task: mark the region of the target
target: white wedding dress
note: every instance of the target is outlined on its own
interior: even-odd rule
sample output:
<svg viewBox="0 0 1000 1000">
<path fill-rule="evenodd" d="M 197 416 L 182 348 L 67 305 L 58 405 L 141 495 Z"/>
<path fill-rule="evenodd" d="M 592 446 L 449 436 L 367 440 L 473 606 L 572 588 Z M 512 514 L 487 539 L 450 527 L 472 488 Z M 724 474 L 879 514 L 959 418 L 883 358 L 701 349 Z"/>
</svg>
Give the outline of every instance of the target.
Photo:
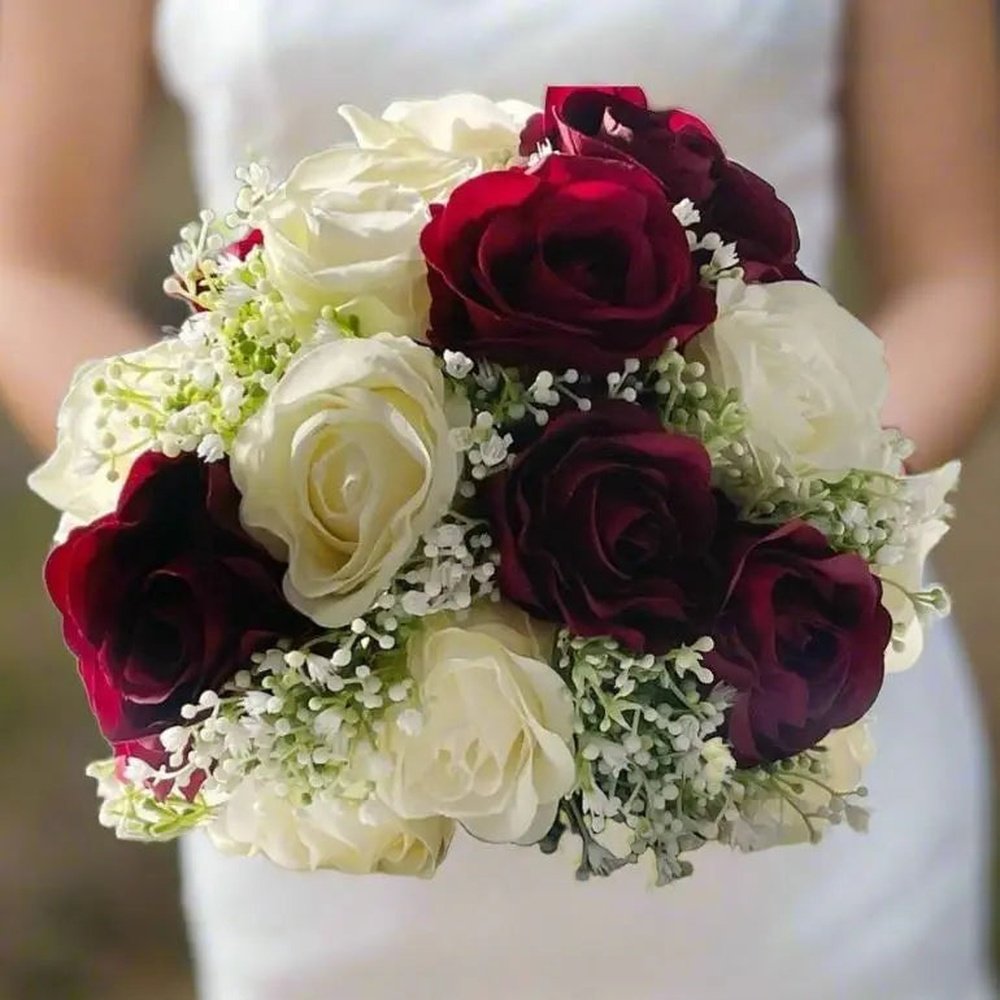
<svg viewBox="0 0 1000 1000">
<path fill-rule="evenodd" d="M 867 837 L 837 827 L 820 847 L 798 847 L 745 856 L 710 846 L 695 856 L 696 876 L 662 891 L 649 891 L 638 869 L 581 886 L 566 859 L 545 857 L 534 849 L 485 847 L 461 836 L 435 880 L 289 873 L 262 859 L 225 858 L 197 835 L 183 844 L 185 896 L 202 996 L 208 1000 L 376 1000 L 384 997 L 555 1000 L 676 998 L 770 1000 L 984 1000 L 992 995 L 985 963 L 988 779 L 979 715 L 961 650 L 948 624 L 935 628 L 919 667 L 888 680 L 874 723 L 879 755 L 868 776 L 873 814 Z M 835 112 L 842 5 L 832 0 L 366 0 L 164 0 L 158 13 L 158 46 L 165 76 L 190 113 L 196 174 L 203 203 L 224 210 L 232 203 L 234 166 L 264 156 L 281 172 L 308 153 L 345 136 L 335 108 L 345 101 L 376 111 L 392 100 L 467 90 L 540 102 L 546 83 L 638 83 L 656 104 L 685 106 L 708 120 L 732 154 L 773 182 L 800 219 L 804 270 L 823 279 L 837 210 L 835 172 L 839 140 Z"/>
</svg>

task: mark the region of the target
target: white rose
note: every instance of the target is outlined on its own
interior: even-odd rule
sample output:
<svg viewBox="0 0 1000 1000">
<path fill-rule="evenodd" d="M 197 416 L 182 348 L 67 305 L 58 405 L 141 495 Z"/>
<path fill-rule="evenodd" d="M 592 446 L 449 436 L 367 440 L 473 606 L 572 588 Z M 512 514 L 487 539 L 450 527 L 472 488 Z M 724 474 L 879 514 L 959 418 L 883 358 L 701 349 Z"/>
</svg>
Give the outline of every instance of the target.
<svg viewBox="0 0 1000 1000">
<path fill-rule="evenodd" d="M 286 181 L 259 206 L 254 219 L 264 235 L 263 255 L 270 279 L 296 315 L 310 323 L 326 305 L 358 316 L 363 332 L 371 329 L 410 334 L 424 330 L 428 301 L 425 266 L 419 247 L 419 236 L 430 215 L 421 189 L 439 178 L 434 164 L 377 150 L 368 151 L 340 145 L 300 161 Z"/>
<path fill-rule="evenodd" d="M 691 345 L 686 356 L 706 364 L 708 382 L 737 390 L 748 412 L 748 440 L 757 452 L 797 474 L 817 472 L 832 480 L 854 469 L 888 470 L 887 436 L 881 427 L 880 416 L 889 380 L 880 339 L 822 289 L 807 282 L 793 281 L 748 285 L 732 280 L 719 283 L 719 316 Z"/>
<path fill-rule="evenodd" d="M 473 174 L 494 166 L 502 166 L 517 153 L 521 131 L 527 121 L 538 109 L 526 103 L 514 100 L 495 102 L 476 94 L 460 93 L 433 100 L 392 103 L 378 119 L 353 106 L 343 106 L 339 110 L 352 129 L 360 148 L 410 150 L 425 155 L 428 150 L 455 155 L 455 165 L 462 164 Z"/>
<path fill-rule="evenodd" d="M 883 604 L 890 613 L 896 626 L 893 642 L 886 651 L 886 670 L 894 673 L 907 669 L 917 661 L 923 649 L 924 624 L 908 594 L 920 590 L 924 584 L 924 568 L 928 555 L 948 530 L 947 516 L 951 513 L 945 497 L 957 486 L 961 466 L 955 460 L 934 471 L 905 478 L 903 492 L 908 503 L 910 515 L 914 521 L 910 542 L 898 561 L 877 569 L 883 581 Z"/>
<path fill-rule="evenodd" d="M 318 799 L 308 806 L 297 807 L 275 794 L 271 788 L 247 778 L 220 809 L 206 831 L 216 846 L 225 853 L 240 855 L 262 854 L 281 867 L 297 870 L 331 869 L 352 874 L 382 873 L 430 877 L 447 852 L 455 825 L 450 820 L 434 817 L 416 821 L 404 821 L 378 802 L 361 804 L 347 799 Z"/>
<path fill-rule="evenodd" d="M 124 356 L 85 363 L 76 371 L 57 418 L 57 445 L 52 455 L 28 477 L 28 487 L 63 514 L 55 540 L 62 541 L 71 528 L 89 523 L 114 509 L 123 483 L 135 459 L 143 453 L 149 431 L 130 423 L 143 412 L 130 407 L 123 410 L 103 406 L 94 385 L 107 377 L 110 366 L 124 362 L 123 378 L 138 391 L 159 395 L 163 386 L 163 376 L 178 369 L 186 349 L 178 340 L 170 338 Z M 113 467 L 103 458 L 109 451 L 116 455 Z"/>
<path fill-rule="evenodd" d="M 551 633 L 514 608 L 489 603 L 475 607 L 463 620 L 449 615 L 427 623 L 425 630 L 409 639 L 409 668 L 418 685 L 422 722 L 414 724 L 413 709 L 399 709 L 400 719 L 387 721 L 384 750 L 394 762 L 394 770 L 380 781 L 379 794 L 395 812 L 412 818 L 440 814 L 459 820 L 472 835 L 490 842 L 534 843 L 549 831 L 560 801 L 574 787 L 573 710 L 570 691 L 547 662 Z"/>
<path fill-rule="evenodd" d="M 734 845 L 746 850 L 758 850 L 775 846 L 809 842 L 812 836 L 810 828 L 820 835 L 830 823 L 819 815 L 829 807 L 833 799 L 831 792 L 841 796 L 856 791 L 862 783 L 863 772 L 874 756 L 874 747 L 867 723 L 863 721 L 830 733 L 819 745 L 825 750 L 823 773 L 815 776 L 818 780 L 797 779 L 802 791 L 795 794 L 795 807 L 783 796 L 769 789 L 754 789 L 740 807 L 742 820 L 733 839 Z M 852 803 L 847 806 L 851 825 L 864 825 L 866 816 L 860 807 Z M 803 817 L 803 813 L 811 817 L 808 825 Z"/>
<path fill-rule="evenodd" d="M 447 398 L 445 382 L 432 352 L 407 338 L 381 334 L 371 338 L 325 341 L 298 355 L 260 409 L 238 433 L 231 452 L 231 473 L 242 494 L 241 517 L 245 527 L 275 554 L 289 563 L 283 587 L 290 602 L 321 625 L 338 628 L 367 612 L 413 552 L 421 536 L 449 510 L 457 485 L 461 459 L 451 439 L 451 428 L 469 425 L 468 406 Z"/>
</svg>

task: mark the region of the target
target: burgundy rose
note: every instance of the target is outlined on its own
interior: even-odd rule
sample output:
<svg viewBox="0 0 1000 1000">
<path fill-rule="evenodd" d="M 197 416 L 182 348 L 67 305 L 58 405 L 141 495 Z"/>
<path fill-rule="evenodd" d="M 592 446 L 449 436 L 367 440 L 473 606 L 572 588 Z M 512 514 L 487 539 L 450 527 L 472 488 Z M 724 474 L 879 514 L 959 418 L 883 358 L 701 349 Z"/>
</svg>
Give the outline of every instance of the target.
<svg viewBox="0 0 1000 1000">
<path fill-rule="evenodd" d="M 114 743 L 139 739 L 178 721 L 181 706 L 196 701 L 203 691 L 217 688 L 248 663 L 249 655 L 280 636 L 300 634 L 304 621 L 290 609 L 281 592 L 282 567 L 245 535 L 237 519 L 239 496 L 225 463 L 204 464 L 192 455 L 173 459 L 149 452 L 137 460 L 123 488 L 115 511 L 78 530 L 50 554 L 44 573 L 49 592 L 63 617 L 64 638 L 76 658 L 92 709 L 105 736 Z"/>
<path fill-rule="evenodd" d="M 728 735 L 740 766 L 778 760 L 813 747 L 832 730 L 858 721 L 873 704 L 883 681 L 884 653 L 891 636 L 892 619 L 881 603 L 881 584 L 859 555 L 833 552 L 822 533 L 798 520 L 772 530 L 741 525 L 731 543 L 729 592 L 714 631 L 715 649 L 705 660 L 717 679 L 737 689 L 736 699 L 729 714 Z"/>
<path fill-rule="evenodd" d="M 714 319 L 715 305 L 712 292 L 701 286 L 685 235 L 655 179 L 635 165 L 585 157 L 550 156 L 535 169 L 490 172 L 459 185 L 445 205 L 432 206 L 432 219 L 421 235 L 432 297 L 430 343 L 508 364 L 603 373 L 620 368 L 626 357 L 647 358 L 658 355 L 672 336 L 682 344 Z"/>
<path fill-rule="evenodd" d="M 804 277 L 795 263 L 799 247 L 799 236 L 794 216 L 768 183 L 744 167 L 729 160 L 706 123 L 680 109 L 650 110 L 640 88 L 552 87 L 547 92 L 544 112 L 529 120 L 521 137 L 522 153 L 528 154 L 544 138 L 558 151 L 571 155 L 606 158 L 640 164 L 659 180 L 673 203 L 687 197 L 698 206 L 702 216 L 701 229 L 718 232 L 726 242 L 735 242 L 748 281 L 764 281 Z"/>
<path fill-rule="evenodd" d="M 588 413 L 575 411 L 556 416 L 535 442 L 522 451 L 511 469 L 488 480 L 485 489 L 495 539 L 500 552 L 499 585 L 504 596 L 537 617 L 559 622 L 581 636 L 612 636 L 634 651 L 664 652 L 678 641 L 701 635 L 706 610 L 719 604 L 710 554 L 718 516 L 718 503 L 710 485 L 710 459 L 701 444 L 692 438 L 666 432 L 654 414 L 624 401 L 605 401 Z"/>
</svg>

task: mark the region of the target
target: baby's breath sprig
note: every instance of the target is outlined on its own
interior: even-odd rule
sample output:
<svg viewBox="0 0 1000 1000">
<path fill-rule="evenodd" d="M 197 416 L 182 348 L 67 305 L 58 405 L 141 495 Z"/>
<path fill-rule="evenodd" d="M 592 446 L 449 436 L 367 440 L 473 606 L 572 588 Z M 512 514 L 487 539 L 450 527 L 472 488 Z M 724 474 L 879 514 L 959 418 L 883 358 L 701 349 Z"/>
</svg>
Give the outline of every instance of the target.
<svg viewBox="0 0 1000 1000">
<path fill-rule="evenodd" d="M 701 214 L 692 201 L 686 198 L 674 205 L 673 214 L 685 229 L 690 252 L 705 261 L 699 265 L 699 275 L 703 284 L 711 286 L 728 277 L 743 276 L 735 243 L 726 243 L 718 233 L 708 231 L 699 236 L 697 228 L 701 222 Z"/>
<path fill-rule="evenodd" d="M 706 369 L 700 361 L 688 361 L 678 350 L 676 341 L 671 341 L 658 359 L 644 373 L 645 383 L 655 396 L 656 403 L 665 428 L 697 438 L 705 447 L 715 462 L 725 469 L 734 461 L 740 466 L 746 450 L 743 440 L 746 424 L 746 413 L 735 391 L 721 389 L 705 381 Z"/>
<path fill-rule="evenodd" d="M 150 842 L 171 840 L 211 820 L 214 815 L 214 808 L 202 790 L 189 799 L 175 787 L 166 792 L 155 790 L 151 783 L 157 771 L 137 758 L 127 762 L 125 774 L 119 774 L 115 759 L 106 759 L 89 764 L 86 775 L 96 780 L 101 801 L 99 819 L 100 825 L 115 830 L 118 839 Z"/>
<path fill-rule="evenodd" d="M 844 792 L 837 790 L 831 779 L 827 748 L 820 746 L 777 762 L 737 771 L 735 775 L 737 809 L 727 813 L 720 824 L 719 841 L 745 851 L 758 850 L 782 841 L 807 840 L 812 843 L 819 843 L 827 827 L 845 822 L 855 830 L 862 832 L 868 828 L 868 813 L 861 803 L 868 793 L 863 785 Z"/>
<path fill-rule="evenodd" d="M 489 414 L 494 426 L 504 431 L 515 430 L 530 419 L 536 426 L 546 426 L 553 409 L 568 402 L 584 411 L 591 409 L 590 379 L 573 368 L 557 374 L 545 370 L 539 371 L 529 383 L 518 369 L 483 360 L 475 361 L 461 352 L 446 350 L 442 353 L 444 372 L 466 395 L 475 412 Z"/>
<path fill-rule="evenodd" d="M 238 429 L 257 411 L 304 345 L 316 340 L 360 336 L 358 318 L 327 306 L 312 327 L 305 327 L 293 317 L 280 293 L 271 285 L 261 247 L 256 246 L 242 260 L 226 253 L 198 257 L 190 273 L 173 277 L 174 292 L 190 299 L 199 308 L 181 326 L 175 339 L 185 350 L 175 367 L 137 372 L 135 364 L 116 358 L 99 387 L 105 407 L 132 413 L 134 423 L 147 431 L 145 442 L 171 456 L 195 450 L 206 461 L 218 460 L 229 452 Z M 217 249 L 217 240 L 198 236 L 177 266 L 188 266 L 206 247 Z M 110 441 L 106 461 L 113 461 L 115 443 Z"/>
<path fill-rule="evenodd" d="M 689 874 L 692 866 L 681 856 L 717 836 L 720 819 L 732 805 L 734 760 L 718 734 L 730 699 L 726 689 L 715 684 L 701 657 L 713 647 L 707 637 L 661 656 L 631 654 L 613 640 L 576 638 L 563 631 L 557 639 L 552 663 L 571 688 L 576 714 L 578 788 L 562 810 L 561 824 L 583 837 L 584 849 L 579 876 L 604 875 L 626 863 L 634 863 L 649 850 L 654 855 L 659 884 Z M 617 831 L 625 840 L 625 850 L 612 850 L 606 839 Z"/>
</svg>

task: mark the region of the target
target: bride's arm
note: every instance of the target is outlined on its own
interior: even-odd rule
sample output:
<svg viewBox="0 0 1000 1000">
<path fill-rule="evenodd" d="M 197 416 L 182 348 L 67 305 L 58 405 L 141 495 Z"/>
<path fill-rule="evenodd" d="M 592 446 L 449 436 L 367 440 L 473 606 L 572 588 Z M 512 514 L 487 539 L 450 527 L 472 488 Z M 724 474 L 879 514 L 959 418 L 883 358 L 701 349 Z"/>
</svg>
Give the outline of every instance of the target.
<svg viewBox="0 0 1000 1000">
<path fill-rule="evenodd" d="M 47 448 L 53 440 L 55 412 L 73 369 L 83 359 L 119 352 L 142 343 L 144 330 L 116 296 L 146 76 L 150 7 L 146 0 L 4 0 L 0 20 L 0 385 L 0 398 L 33 442 Z"/>
<path fill-rule="evenodd" d="M 886 342 L 892 380 L 886 422 L 902 428 L 917 444 L 913 467 L 928 468 L 960 452 L 982 421 L 996 391 L 1000 369 L 1000 330 L 998 229 L 1000 161 L 998 150 L 997 30 L 993 0 L 942 3 L 938 0 L 909 0 L 904 4 L 873 0 L 855 0 L 847 39 L 849 156 L 860 198 L 867 264 L 874 269 L 876 300 L 872 323 Z"/>
</svg>

